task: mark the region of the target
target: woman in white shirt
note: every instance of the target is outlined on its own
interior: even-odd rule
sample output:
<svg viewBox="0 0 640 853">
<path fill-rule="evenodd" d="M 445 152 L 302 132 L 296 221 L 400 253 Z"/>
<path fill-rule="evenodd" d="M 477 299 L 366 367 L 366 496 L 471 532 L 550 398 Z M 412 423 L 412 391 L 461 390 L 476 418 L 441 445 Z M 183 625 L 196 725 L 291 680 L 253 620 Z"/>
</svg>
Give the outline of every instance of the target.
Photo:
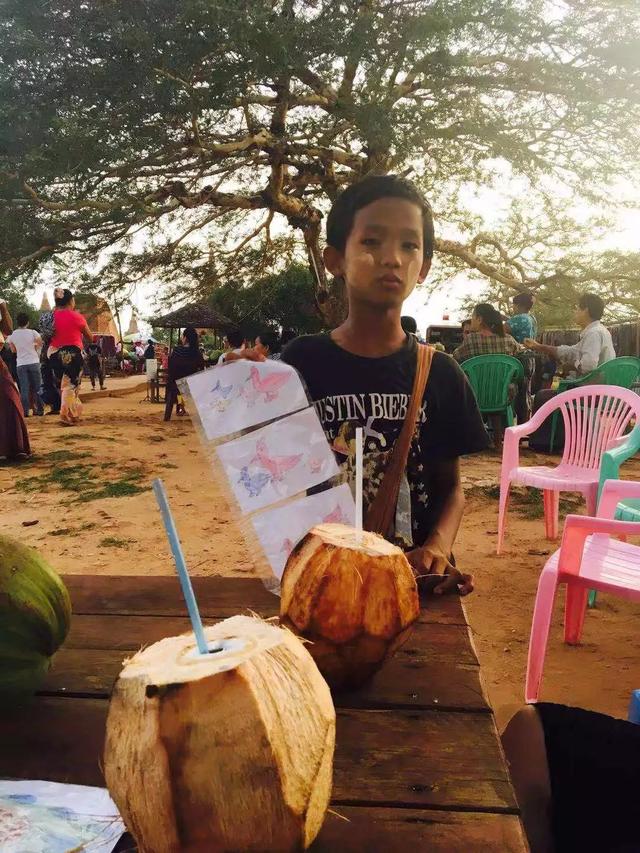
<svg viewBox="0 0 640 853">
<path fill-rule="evenodd" d="M 44 407 L 41 396 L 42 379 L 40 365 L 40 351 L 43 345 L 42 338 L 35 330 L 28 328 L 29 318 L 26 313 L 19 313 L 17 317 L 17 327 L 7 339 L 10 348 L 16 354 L 17 362 L 17 373 L 22 405 L 25 417 L 29 417 L 32 399 L 35 404 L 33 413 L 39 416 L 44 415 Z"/>
</svg>

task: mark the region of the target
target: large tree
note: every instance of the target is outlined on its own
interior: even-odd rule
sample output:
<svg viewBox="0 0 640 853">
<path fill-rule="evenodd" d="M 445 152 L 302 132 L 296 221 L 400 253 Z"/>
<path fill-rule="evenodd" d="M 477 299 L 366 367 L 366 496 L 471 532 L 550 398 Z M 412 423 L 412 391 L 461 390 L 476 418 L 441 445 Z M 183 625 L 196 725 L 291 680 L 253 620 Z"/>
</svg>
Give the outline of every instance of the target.
<svg viewBox="0 0 640 853">
<path fill-rule="evenodd" d="M 343 186 L 370 172 L 411 172 L 432 199 L 436 214 L 441 276 L 468 267 L 508 287 L 547 287 L 559 276 L 601 282 L 602 264 L 587 257 L 588 240 L 577 271 L 564 251 L 583 230 L 586 204 L 602 218 L 611 208 L 611 189 L 639 166 L 636 128 L 640 125 L 640 27 L 635 3 L 580 0 L 343 0 L 53 0 L 0 0 L 0 260 L 5 277 L 24 277 L 56 255 L 64 258 L 69 275 L 95 261 L 102 250 L 117 247 L 122 281 L 129 283 L 149 275 L 210 290 L 228 277 L 263 272 L 295 257 L 296 245 L 303 245 L 317 277 L 318 299 L 330 320 L 341 311 L 340 292 L 325 277 L 321 261 L 321 217 Z M 476 187 L 514 184 L 527 203 L 493 233 L 468 213 L 464 197 Z M 634 297 L 639 265 L 622 256 L 606 267 L 607 280 L 623 300 Z"/>
</svg>

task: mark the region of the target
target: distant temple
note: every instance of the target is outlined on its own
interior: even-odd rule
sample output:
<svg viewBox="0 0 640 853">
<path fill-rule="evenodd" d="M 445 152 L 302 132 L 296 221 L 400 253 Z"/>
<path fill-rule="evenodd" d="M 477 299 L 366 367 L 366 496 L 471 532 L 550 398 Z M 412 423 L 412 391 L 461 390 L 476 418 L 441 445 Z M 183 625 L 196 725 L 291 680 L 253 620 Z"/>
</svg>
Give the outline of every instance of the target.
<svg viewBox="0 0 640 853">
<path fill-rule="evenodd" d="M 139 334 L 140 332 L 138 325 L 135 309 L 133 308 L 130 321 L 126 336 Z"/>
<path fill-rule="evenodd" d="M 51 306 L 48 299 L 46 291 L 45 290 L 42 300 L 41 305 L 39 310 L 42 313 L 51 311 Z"/>
<path fill-rule="evenodd" d="M 97 335 L 111 335 L 118 341 L 120 336 L 110 308 L 106 300 L 101 297 L 91 294 L 75 294 L 76 310 L 84 315 L 91 331 Z"/>
</svg>

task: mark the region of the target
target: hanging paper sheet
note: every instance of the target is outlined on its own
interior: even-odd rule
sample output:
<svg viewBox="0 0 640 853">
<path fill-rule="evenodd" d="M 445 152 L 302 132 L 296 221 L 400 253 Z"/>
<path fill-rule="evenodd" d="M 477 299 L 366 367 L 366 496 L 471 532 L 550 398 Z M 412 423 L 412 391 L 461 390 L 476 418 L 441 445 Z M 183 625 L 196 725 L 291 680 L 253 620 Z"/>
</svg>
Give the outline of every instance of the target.
<svg viewBox="0 0 640 853">
<path fill-rule="evenodd" d="M 243 515 L 298 494 L 339 474 L 339 469 L 314 408 L 308 408 L 241 437 L 218 446 L 216 452 Z"/>
<path fill-rule="evenodd" d="M 245 360 L 238 360 L 228 365 L 210 368 L 187 378 L 179 383 L 181 389 L 185 386 L 198 415 L 205 437 L 209 440 L 215 440 L 288 414 L 308 406 L 308 399 L 300 377 L 295 369 L 280 361 L 253 362 Z"/>
<path fill-rule="evenodd" d="M 355 505 L 349 485 L 342 484 L 338 486 L 313 495 L 303 497 L 282 507 L 266 510 L 252 517 L 251 523 L 274 573 L 279 580 L 282 575 L 286 562 L 291 552 L 300 539 L 315 525 L 330 522 L 354 525 Z"/>
</svg>

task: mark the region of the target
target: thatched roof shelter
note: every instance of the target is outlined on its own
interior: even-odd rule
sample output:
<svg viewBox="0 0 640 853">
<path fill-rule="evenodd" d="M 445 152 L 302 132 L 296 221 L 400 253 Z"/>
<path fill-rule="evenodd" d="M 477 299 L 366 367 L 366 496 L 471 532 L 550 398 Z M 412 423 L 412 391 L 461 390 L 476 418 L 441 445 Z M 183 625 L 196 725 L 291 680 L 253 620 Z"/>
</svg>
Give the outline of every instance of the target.
<svg viewBox="0 0 640 853">
<path fill-rule="evenodd" d="M 160 317 L 149 320 L 154 328 L 175 329 L 183 329 L 187 326 L 193 326 L 200 329 L 210 329 L 223 332 L 235 328 L 235 324 L 227 318 L 206 304 L 200 303 L 186 305 L 174 311 Z"/>
</svg>

